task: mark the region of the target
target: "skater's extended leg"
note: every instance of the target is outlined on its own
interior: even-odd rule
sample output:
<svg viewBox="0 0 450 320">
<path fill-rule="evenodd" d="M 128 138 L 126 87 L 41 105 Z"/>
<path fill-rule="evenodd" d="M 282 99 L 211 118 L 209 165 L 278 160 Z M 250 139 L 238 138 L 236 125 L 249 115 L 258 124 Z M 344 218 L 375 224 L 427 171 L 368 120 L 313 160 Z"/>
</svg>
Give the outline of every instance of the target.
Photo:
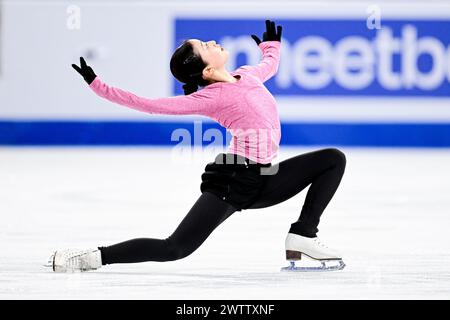
<svg viewBox="0 0 450 320">
<path fill-rule="evenodd" d="M 346 160 L 344 153 L 337 149 L 333 148 L 327 148 L 295 156 L 279 163 L 279 167 L 276 174 L 267 176 L 266 184 L 257 200 L 249 209 L 254 209 L 272 206 L 282 202 L 294 196 L 311 184 L 306 196 L 304 204 L 298 221 L 292 224 L 289 232 L 295 233 L 307 237 L 315 237 L 318 231 L 317 227 L 319 223 L 321 215 L 333 196 L 339 185 L 345 170 Z"/>
<path fill-rule="evenodd" d="M 177 228 L 172 235 L 165 239 L 137 238 L 106 247 L 100 247 L 102 258 L 102 264 L 125 263 L 132 263 L 148 261 L 170 261 L 184 258 L 193 252 L 204 242 L 214 229 L 230 216 L 236 209 L 213 194 L 205 191 L 199 198 Z"/>
</svg>

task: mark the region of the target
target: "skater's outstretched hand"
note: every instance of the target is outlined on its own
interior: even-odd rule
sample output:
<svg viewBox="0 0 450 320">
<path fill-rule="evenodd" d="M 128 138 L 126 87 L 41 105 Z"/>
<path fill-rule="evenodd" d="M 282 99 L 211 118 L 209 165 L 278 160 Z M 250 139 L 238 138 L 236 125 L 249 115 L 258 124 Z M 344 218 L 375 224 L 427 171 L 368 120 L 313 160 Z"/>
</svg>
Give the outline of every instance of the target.
<svg viewBox="0 0 450 320">
<path fill-rule="evenodd" d="M 72 66 L 79 74 L 83 76 L 84 80 L 90 85 L 94 80 L 96 77 L 96 75 L 91 67 L 87 65 L 83 57 L 80 57 L 80 62 L 81 68 L 74 64 L 72 64 Z"/>
<path fill-rule="evenodd" d="M 277 41 L 281 42 L 282 27 L 281 26 L 277 26 L 276 30 L 275 27 L 275 22 L 268 20 L 266 20 L 266 32 L 263 33 L 263 39 L 262 41 L 255 35 L 251 35 L 251 36 L 255 41 L 258 45 L 262 42 L 269 41 Z"/>
</svg>

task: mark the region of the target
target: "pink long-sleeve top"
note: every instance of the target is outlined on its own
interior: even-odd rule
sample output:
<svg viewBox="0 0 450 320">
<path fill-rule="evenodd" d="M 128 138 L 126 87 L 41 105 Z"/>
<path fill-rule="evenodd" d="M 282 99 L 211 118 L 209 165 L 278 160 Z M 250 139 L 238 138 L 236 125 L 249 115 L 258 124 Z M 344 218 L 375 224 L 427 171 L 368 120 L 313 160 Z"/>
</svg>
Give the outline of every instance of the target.
<svg viewBox="0 0 450 320">
<path fill-rule="evenodd" d="M 239 81 L 235 82 L 215 82 L 189 95 L 176 96 L 172 97 L 151 99 L 137 96 L 124 90 L 107 85 L 97 76 L 94 81 L 90 84 L 90 88 L 98 95 L 110 101 L 144 112 L 152 114 L 183 115 L 202 115 L 210 118 L 229 130 L 232 136 L 227 152 L 241 155 L 255 162 L 266 164 L 271 162 L 278 154 L 279 145 L 281 137 L 280 122 L 275 100 L 271 93 L 267 90 L 263 83 L 272 77 L 277 72 L 280 58 L 280 41 L 266 41 L 259 44 L 263 56 L 261 62 L 255 66 L 245 65 L 229 73 Z"/>
</svg>

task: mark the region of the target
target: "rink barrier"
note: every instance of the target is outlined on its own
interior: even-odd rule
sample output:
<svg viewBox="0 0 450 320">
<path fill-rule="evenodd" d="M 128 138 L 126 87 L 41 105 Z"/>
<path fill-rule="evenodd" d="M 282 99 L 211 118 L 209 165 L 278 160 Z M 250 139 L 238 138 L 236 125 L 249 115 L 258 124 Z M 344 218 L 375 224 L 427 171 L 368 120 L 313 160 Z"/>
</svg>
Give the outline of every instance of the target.
<svg viewBox="0 0 450 320">
<path fill-rule="evenodd" d="M 194 122 L 104 121 L 34 121 L 2 120 L 0 124 L 0 145 L 18 146 L 25 145 L 47 146 L 96 145 L 115 146 L 130 145 L 167 146 L 176 146 L 180 141 L 172 141 L 171 136 L 174 131 L 181 128 L 187 130 L 194 138 Z M 450 147 L 450 123 L 308 123 L 296 122 L 294 123 L 282 123 L 282 130 L 281 145 L 329 145 L 383 147 Z M 231 137 L 220 125 L 212 122 L 202 122 L 202 132 L 212 128 L 220 130 L 225 140 Z M 198 145 L 199 140 L 205 146 L 212 142 L 192 138 L 192 145 Z M 222 144 L 226 145 L 226 140 Z"/>
</svg>

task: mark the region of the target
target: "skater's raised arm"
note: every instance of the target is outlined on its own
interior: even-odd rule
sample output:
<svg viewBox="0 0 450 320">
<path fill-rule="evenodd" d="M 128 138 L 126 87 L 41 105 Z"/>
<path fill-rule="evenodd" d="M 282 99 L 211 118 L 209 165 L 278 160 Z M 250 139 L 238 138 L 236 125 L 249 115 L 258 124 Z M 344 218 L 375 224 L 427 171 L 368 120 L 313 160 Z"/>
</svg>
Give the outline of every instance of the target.
<svg viewBox="0 0 450 320">
<path fill-rule="evenodd" d="M 280 58 L 281 39 L 282 27 L 280 26 L 276 27 L 278 32 L 275 31 L 275 23 L 270 21 L 271 20 L 266 20 L 266 31 L 263 35 L 263 42 L 255 35 L 251 36 L 255 41 L 259 47 L 262 51 L 263 56 L 261 62 L 255 66 L 251 66 L 247 65 L 240 68 L 257 77 L 263 82 L 264 82 L 271 78 L 278 70 Z"/>
<path fill-rule="evenodd" d="M 259 46 L 263 52 L 263 56 L 261 61 L 258 65 L 254 66 L 246 65 L 240 67 L 239 70 L 244 70 L 253 75 L 257 77 L 264 83 L 277 73 L 279 64 L 280 56 L 280 42 L 272 41 L 267 42 L 262 42 Z"/>
<path fill-rule="evenodd" d="M 140 111 L 152 114 L 183 115 L 211 115 L 219 98 L 220 92 L 220 88 L 218 87 L 212 90 L 200 90 L 189 95 L 183 95 L 171 97 L 151 99 L 138 96 L 130 92 L 114 87 L 110 86 L 105 83 L 97 76 L 93 82 L 89 86 L 96 94 L 112 102 Z"/>
<path fill-rule="evenodd" d="M 220 97 L 221 88 L 217 87 L 209 90 L 200 90 L 189 95 L 151 99 L 138 96 L 130 92 L 114 87 L 108 85 L 101 80 L 94 72 L 91 67 L 87 65 L 83 57 L 80 57 L 80 67 L 72 63 L 72 66 L 76 71 L 80 73 L 93 91 L 98 95 L 112 102 L 140 111 L 153 114 L 182 115 L 202 115 L 209 116 L 213 115 L 217 102 Z"/>
</svg>

